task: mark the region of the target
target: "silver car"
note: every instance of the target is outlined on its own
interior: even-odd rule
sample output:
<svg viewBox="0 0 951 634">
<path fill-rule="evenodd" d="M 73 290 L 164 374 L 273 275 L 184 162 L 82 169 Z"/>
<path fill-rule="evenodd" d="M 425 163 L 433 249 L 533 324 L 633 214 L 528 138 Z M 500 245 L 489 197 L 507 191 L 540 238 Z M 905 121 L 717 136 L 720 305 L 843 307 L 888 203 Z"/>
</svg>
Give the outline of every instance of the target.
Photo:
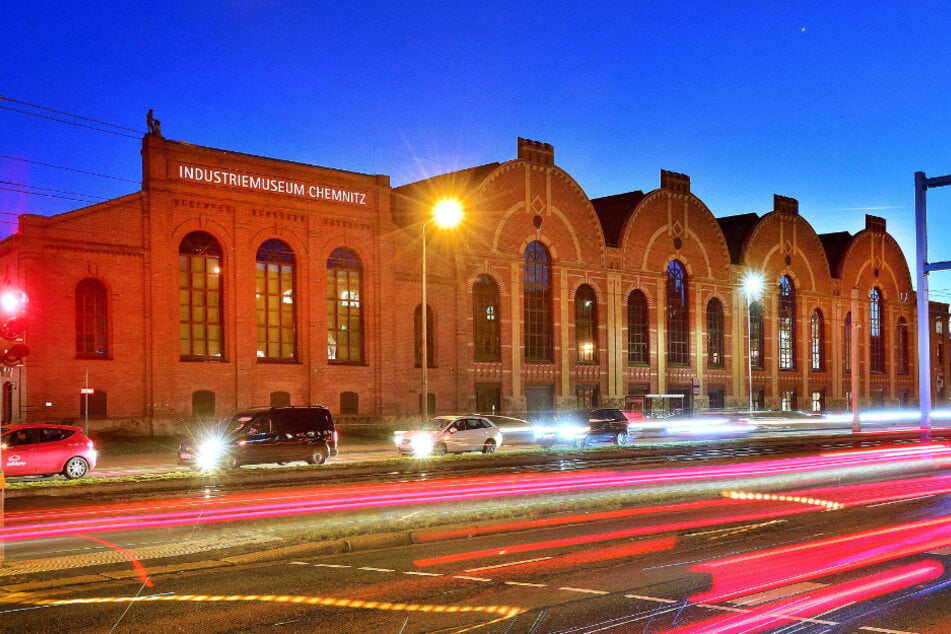
<svg viewBox="0 0 951 634">
<path fill-rule="evenodd" d="M 418 429 L 414 430 L 395 432 L 395 440 L 397 451 L 402 455 L 427 456 L 439 456 L 448 453 L 457 453 L 473 451 L 480 451 L 487 454 L 493 453 L 502 443 L 502 433 L 496 425 L 485 417 L 474 415 L 435 417 Z"/>
</svg>

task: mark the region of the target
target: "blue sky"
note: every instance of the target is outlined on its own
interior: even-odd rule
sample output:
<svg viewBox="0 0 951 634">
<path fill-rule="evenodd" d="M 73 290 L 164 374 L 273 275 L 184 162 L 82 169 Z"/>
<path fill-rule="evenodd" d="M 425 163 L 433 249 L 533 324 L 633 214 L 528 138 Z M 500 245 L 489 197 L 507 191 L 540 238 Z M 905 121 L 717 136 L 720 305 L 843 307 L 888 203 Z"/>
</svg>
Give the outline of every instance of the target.
<svg viewBox="0 0 951 634">
<path fill-rule="evenodd" d="M 153 108 L 166 137 L 203 145 L 361 172 L 388 174 L 395 186 L 446 171 L 514 158 L 518 135 L 555 145 L 556 160 L 592 198 L 658 186 L 660 168 L 690 174 L 693 190 L 717 216 L 770 211 L 774 192 L 799 199 L 801 214 L 820 232 L 862 230 L 866 212 L 884 217 L 915 271 L 914 171 L 936 176 L 951 173 L 951 7 L 941 2 L 494 2 L 338 2 L 231 0 L 187 3 L 61 2 L 40 0 L 6 5 L 0 29 L 0 234 L 12 231 L 16 213 L 58 214 L 90 202 L 137 191 L 141 173 L 139 150 L 147 110 Z M 951 187 L 929 191 L 930 261 L 951 260 Z M 67 117 L 21 104 L 31 104 L 129 128 L 120 136 L 53 120 Z M 951 271 L 931 274 L 932 299 L 951 301 Z"/>
</svg>

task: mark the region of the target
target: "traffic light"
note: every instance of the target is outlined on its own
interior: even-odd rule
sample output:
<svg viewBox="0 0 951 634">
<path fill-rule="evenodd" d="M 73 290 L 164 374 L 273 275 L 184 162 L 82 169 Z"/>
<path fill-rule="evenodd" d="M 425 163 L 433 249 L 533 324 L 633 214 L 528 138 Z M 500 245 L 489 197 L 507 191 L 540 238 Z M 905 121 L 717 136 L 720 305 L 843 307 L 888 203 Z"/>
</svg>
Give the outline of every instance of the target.
<svg viewBox="0 0 951 634">
<path fill-rule="evenodd" d="M 25 315 L 28 298 L 25 292 L 19 289 L 7 287 L 0 291 L 0 337 L 10 342 L 14 342 L 12 346 L 5 346 L 0 357 L 0 362 L 8 366 L 18 365 L 29 352 L 29 348 L 19 340 L 29 324 Z"/>
</svg>

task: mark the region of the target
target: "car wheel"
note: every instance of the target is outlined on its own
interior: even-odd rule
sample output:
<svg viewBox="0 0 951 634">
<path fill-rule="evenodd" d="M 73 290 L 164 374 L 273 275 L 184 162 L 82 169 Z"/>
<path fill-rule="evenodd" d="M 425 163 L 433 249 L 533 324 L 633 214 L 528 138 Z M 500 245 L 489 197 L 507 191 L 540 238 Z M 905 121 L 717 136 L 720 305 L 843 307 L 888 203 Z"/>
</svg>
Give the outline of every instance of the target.
<svg viewBox="0 0 951 634">
<path fill-rule="evenodd" d="M 631 444 L 631 435 L 627 432 L 618 432 L 615 437 L 615 441 L 618 446 L 627 446 Z"/>
<path fill-rule="evenodd" d="M 317 465 L 321 465 L 325 463 L 327 459 L 327 452 L 323 449 L 315 446 L 312 450 L 307 462 L 311 464 Z"/>
<path fill-rule="evenodd" d="M 433 446 L 431 453 L 434 456 L 444 456 L 447 452 L 447 446 L 443 443 L 438 443 Z"/>
<path fill-rule="evenodd" d="M 482 454 L 491 454 L 495 452 L 496 448 L 496 442 L 492 439 L 487 439 L 484 444 L 482 448 Z"/>
<path fill-rule="evenodd" d="M 69 459 L 65 464 L 62 473 L 68 479 L 74 479 L 82 477 L 87 473 L 89 466 L 86 460 L 81 457 L 76 456 Z"/>
<path fill-rule="evenodd" d="M 588 436 L 582 436 L 575 439 L 575 447 L 579 448 L 583 448 L 587 446 L 588 442 Z"/>
</svg>

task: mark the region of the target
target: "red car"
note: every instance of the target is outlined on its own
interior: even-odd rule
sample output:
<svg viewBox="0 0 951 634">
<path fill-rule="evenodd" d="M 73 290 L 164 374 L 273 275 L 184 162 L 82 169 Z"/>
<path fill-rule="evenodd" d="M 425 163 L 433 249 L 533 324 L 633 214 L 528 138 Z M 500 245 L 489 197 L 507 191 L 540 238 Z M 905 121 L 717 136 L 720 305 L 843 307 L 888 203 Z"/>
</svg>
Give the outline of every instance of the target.
<svg viewBox="0 0 951 634">
<path fill-rule="evenodd" d="M 0 442 L 0 463 L 4 476 L 49 475 L 60 473 L 68 479 L 80 478 L 90 470 L 95 468 L 98 455 L 94 442 L 84 435 L 80 428 L 65 425 L 24 423 L 12 425 L 4 428 Z"/>
</svg>

